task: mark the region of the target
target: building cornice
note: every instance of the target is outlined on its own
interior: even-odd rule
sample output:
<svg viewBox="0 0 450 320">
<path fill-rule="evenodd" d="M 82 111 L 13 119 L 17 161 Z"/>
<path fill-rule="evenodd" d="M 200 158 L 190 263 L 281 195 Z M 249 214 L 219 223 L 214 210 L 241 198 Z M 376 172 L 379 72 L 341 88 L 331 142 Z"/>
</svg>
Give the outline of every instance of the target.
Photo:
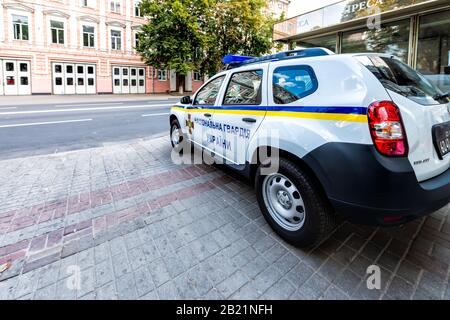
<svg viewBox="0 0 450 320">
<path fill-rule="evenodd" d="M 42 12 L 46 15 L 57 16 L 61 17 L 66 18 L 66 19 L 70 17 L 70 15 L 64 12 L 57 10 L 46 10 Z"/>
<path fill-rule="evenodd" d="M 80 21 L 90 22 L 98 24 L 99 23 L 99 19 L 96 18 L 92 16 L 86 15 L 81 15 L 83 16 L 79 16 L 78 19 Z"/>
<path fill-rule="evenodd" d="M 10 2 L 8 3 L 4 3 L 3 6 L 4 8 L 9 9 L 24 11 L 32 13 L 34 12 L 34 10 L 33 8 L 20 3 L 14 2 Z"/>
<path fill-rule="evenodd" d="M 108 21 L 107 20 L 106 25 L 116 27 L 125 28 L 126 26 L 126 25 L 118 21 Z"/>
</svg>

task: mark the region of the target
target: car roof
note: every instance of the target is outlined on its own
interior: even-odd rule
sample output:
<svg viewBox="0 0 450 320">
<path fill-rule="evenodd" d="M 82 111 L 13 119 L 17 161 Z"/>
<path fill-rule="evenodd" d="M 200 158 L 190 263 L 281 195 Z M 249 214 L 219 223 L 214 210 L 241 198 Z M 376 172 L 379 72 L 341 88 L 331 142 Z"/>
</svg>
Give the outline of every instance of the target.
<svg viewBox="0 0 450 320">
<path fill-rule="evenodd" d="M 214 79 L 219 77 L 228 75 L 230 73 L 234 73 L 247 70 L 252 69 L 256 67 L 270 63 L 276 64 L 280 62 L 287 61 L 304 61 L 307 63 L 320 60 L 339 60 L 357 57 L 360 56 L 375 56 L 391 58 L 397 58 L 396 56 L 389 54 L 384 53 L 364 52 L 355 53 L 335 54 L 330 51 L 331 50 L 325 49 L 331 53 L 327 55 L 314 56 L 302 57 L 292 57 L 288 59 L 269 59 L 260 61 L 255 63 L 245 64 L 231 69 L 223 70 L 212 77 L 210 80 L 214 80 Z M 271 57 L 275 55 L 271 55 L 267 57 Z M 296 52 L 294 51 L 287 51 L 290 52 Z M 318 49 L 317 47 L 313 49 Z"/>
<path fill-rule="evenodd" d="M 287 61 L 300 61 L 311 62 L 319 60 L 337 60 L 348 59 L 349 57 L 368 56 L 376 56 L 392 58 L 397 58 L 394 56 L 389 54 L 368 52 L 354 53 L 339 54 L 335 54 L 330 51 L 326 49 L 330 54 L 326 55 L 299 57 L 294 56 L 280 59 L 274 58 L 272 59 L 275 55 L 266 56 L 269 58 L 264 60 L 264 57 L 258 58 L 260 61 L 253 62 L 246 64 L 241 65 L 230 69 L 221 71 L 221 72 L 214 76 L 214 78 L 219 77 L 217 76 L 225 75 L 231 72 L 234 73 L 238 71 L 247 70 L 251 67 L 254 67 L 267 64 L 268 63 L 272 63 L 276 64 L 280 62 Z M 296 52 L 294 51 L 287 51 L 290 52 Z M 317 47 L 313 49 L 318 49 Z"/>
</svg>

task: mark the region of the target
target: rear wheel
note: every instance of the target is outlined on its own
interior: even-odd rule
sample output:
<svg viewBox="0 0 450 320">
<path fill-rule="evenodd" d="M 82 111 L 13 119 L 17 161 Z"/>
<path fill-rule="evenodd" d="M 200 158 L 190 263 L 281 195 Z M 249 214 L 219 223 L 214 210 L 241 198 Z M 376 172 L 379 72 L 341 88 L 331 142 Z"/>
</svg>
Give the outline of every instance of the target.
<svg viewBox="0 0 450 320">
<path fill-rule="evenodd" d="M 272 228 L 285 240 L 295 245 L 303 247 L 310 247 L 320 242 L 327 236 L 334 226 L 334 213 L 326 198 L 322 194 L 315 182 L 303 169 L 287 159 L 279 159 L 279 171 L 263 176 L 261 172 L 263 165 L 258 168 L 256 176 L 256 187 L 258 203 L 265 218 Z"/>
</svg>

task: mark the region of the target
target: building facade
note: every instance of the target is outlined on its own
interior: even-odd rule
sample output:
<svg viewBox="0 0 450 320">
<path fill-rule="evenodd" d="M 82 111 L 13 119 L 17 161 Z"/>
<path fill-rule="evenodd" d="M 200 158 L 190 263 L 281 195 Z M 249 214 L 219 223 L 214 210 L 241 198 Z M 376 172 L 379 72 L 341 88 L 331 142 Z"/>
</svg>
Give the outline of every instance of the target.
<svg viewBox="0 0 450 320">
<path fill-rule="evenodd" d="M 59 94 L 125 94 L 164 93 L 177 90 L 176 73 L 169 70 L 157 70 L 145 65 L 134 49 L 140 27 L 146 20 L 141 14 L 138 0 L 24 0 L 18 1 L 0 0 L 0 95 Z M 186 76 L 185 91 L 195 91 L 203 84 L 201 74 L 191 73 Z"/>
<path fill-rule="evenodd" d="M 268 6 L 269 12 L 273 13 L 275 17 L 281 17 L 283 14 L 286 18 L 287 14 L 288 16 L 289 6 L 291 2 L 290 0 L 269 0 Z"/>
<path fill-rule="evenodd" d="M 450 0 L 344 0 L 323 8 L 283 21 L 276 25 L 274 29 L 274 39 L 288 44 L 291 49 L 314 47 L 325 47 L 337 53 L 376 52 L 393 54 L 421 72 L 445 92 L 450 92 Z"/>
</svg>

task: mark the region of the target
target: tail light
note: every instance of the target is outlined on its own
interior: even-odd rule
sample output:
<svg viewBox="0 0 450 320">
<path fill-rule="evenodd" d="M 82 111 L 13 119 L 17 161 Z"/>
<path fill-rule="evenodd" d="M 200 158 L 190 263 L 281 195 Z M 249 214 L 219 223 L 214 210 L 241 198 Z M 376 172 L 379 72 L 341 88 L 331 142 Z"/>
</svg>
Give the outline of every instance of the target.
<svg viewBox="0 0 450 320">
<path fill-rule="evenodd" d="M 376 102 L 370 105 L 368 111 L 369 128 L 373 142 L 378 152 L 386 156 L 407 156 L 408 152 L 408 147 L 406 135 L 399 108 L 392 101 L 384 101 L 380 102 Z"/>
</svg>

